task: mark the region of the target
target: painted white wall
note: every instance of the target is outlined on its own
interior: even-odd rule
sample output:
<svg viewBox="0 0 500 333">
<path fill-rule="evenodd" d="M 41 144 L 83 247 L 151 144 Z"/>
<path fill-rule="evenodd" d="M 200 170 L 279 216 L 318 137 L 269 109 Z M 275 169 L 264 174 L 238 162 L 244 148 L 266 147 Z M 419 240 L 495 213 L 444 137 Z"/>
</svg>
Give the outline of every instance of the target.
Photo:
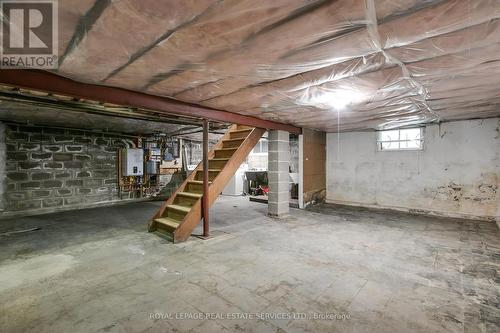
<svg viewBox="0 0 500 333">
<path fill-rule="evenodd" d="M 424 151 L 378 151 L 376 144 L 377 132 L 361 132 L 333 133 L 327 134 L 327 202 L 345 204 L 397 209 L 448 216 L 500 220 L 500 117 L 481 120 L 460 121 L 427 126 L 424 135 Z"/>
<path fill-rule="evenodd" d="M 248 156 L 247 160 L 249 169 L 260 170 L 267 170 L 268 162 L 268 154 L 267 152 L 263 153 L 255 153 L 251 152 Z"/>
</svg>

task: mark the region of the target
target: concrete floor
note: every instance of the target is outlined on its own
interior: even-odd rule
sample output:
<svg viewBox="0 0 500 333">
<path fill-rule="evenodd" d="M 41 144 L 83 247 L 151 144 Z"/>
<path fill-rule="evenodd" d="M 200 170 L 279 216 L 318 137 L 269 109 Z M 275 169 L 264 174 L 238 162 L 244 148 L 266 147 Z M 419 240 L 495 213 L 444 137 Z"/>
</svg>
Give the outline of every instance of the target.
<svg viewBox="0 0 500 333">
<path fill-rule="evenodd" d="M 0 233 L 13 228 L 20 229 L 40 226 L 40 231 L 0 236 L 0 332 L 170 332 L 307 332 L 500 332 L 500 234 L 493 223 L 442 219 L 328 206 L 317 207 L 310 211 L 292 210 L 289 218 L 277 221 L 266 217 L 267 205 L 248 202 L 247 198 L 221 197 L 212 210 L 213 238 L 205 241 L 195 238 L 188 242 L 175 245 L 145 231 L 146 220 L 158 207 L 159 203 L 141 203 L 0 221 Z M 201 312 L 213 314 L 213 320 L 179 319 L 182 315 L 194 317 Z M 233 312 L 233 318 L 247 316 L 255 319 L 228 319 L 223 316 Z M 307 316 L 324 316 L 318 320 L 303 319 Z"/>
</svg>

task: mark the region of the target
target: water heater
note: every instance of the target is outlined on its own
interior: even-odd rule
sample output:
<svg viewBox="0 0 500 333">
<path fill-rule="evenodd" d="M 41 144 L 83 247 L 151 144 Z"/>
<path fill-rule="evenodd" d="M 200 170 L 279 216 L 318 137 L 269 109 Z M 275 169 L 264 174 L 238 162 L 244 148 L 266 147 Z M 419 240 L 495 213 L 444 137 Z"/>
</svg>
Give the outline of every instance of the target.
<svg viewBox="0 0 500 333">
<path fill-rule="evenodd" d="M 125 148 L 127 149 L 122 149 L 121 154 L 122 176 L 142 176 L 144 173 L 143 169 L 144 165 L 144 154 L 143 149 L 139 149 Z"/>
</svg>

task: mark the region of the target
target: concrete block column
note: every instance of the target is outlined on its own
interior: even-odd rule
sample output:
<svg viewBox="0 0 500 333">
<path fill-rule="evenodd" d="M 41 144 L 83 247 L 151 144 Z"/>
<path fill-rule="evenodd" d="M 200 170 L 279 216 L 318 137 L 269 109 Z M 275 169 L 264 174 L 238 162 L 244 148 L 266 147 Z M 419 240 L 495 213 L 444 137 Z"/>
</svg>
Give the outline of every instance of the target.
<svg viewBox="0 0 500 333">
<path fill-rule="evenodd" d="M 268 215 L 274 217 L 282 217 L 289 213 L 289 198 L 290 194 L 289 189 L 289 166 L 290 160 L 289 137 L 289 133 L 285 131 L 275 130 L 270 130 L 268 137 L 268 179 L 269 183 L 268 206 Z"/>
</svg>

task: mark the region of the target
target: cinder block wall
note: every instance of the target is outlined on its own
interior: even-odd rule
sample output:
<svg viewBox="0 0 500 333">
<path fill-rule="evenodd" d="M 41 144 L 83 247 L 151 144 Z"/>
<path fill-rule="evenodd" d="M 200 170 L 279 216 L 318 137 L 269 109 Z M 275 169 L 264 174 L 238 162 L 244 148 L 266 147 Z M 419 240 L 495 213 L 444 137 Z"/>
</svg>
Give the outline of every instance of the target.
<svg viewBox="0 0 500 333">
<path fill-rule="evenodd" d="M 53 128 L 13 125 L 5 125 L 5 172 L 3 200 L 4 215 L 22 211 L 35 213 L 92 206 L 100 203 L 118 200 L 117 159 L 117 149 L 132 146 L 133 142 L 131 138 L 91 133 L 77 130 L 69 130 Z"/>
<path fill-rule="evenodd" d="M 0 211 L 1 213 L 4 209 L 5 201 L 3 197 L 3 193 L 5 192 L 4 182 L 5 184 L 5 163 L 6 155 L 5 134 L 5 130 L 6 128 L 4 124 L 0 122 Z"/>
</svg>

